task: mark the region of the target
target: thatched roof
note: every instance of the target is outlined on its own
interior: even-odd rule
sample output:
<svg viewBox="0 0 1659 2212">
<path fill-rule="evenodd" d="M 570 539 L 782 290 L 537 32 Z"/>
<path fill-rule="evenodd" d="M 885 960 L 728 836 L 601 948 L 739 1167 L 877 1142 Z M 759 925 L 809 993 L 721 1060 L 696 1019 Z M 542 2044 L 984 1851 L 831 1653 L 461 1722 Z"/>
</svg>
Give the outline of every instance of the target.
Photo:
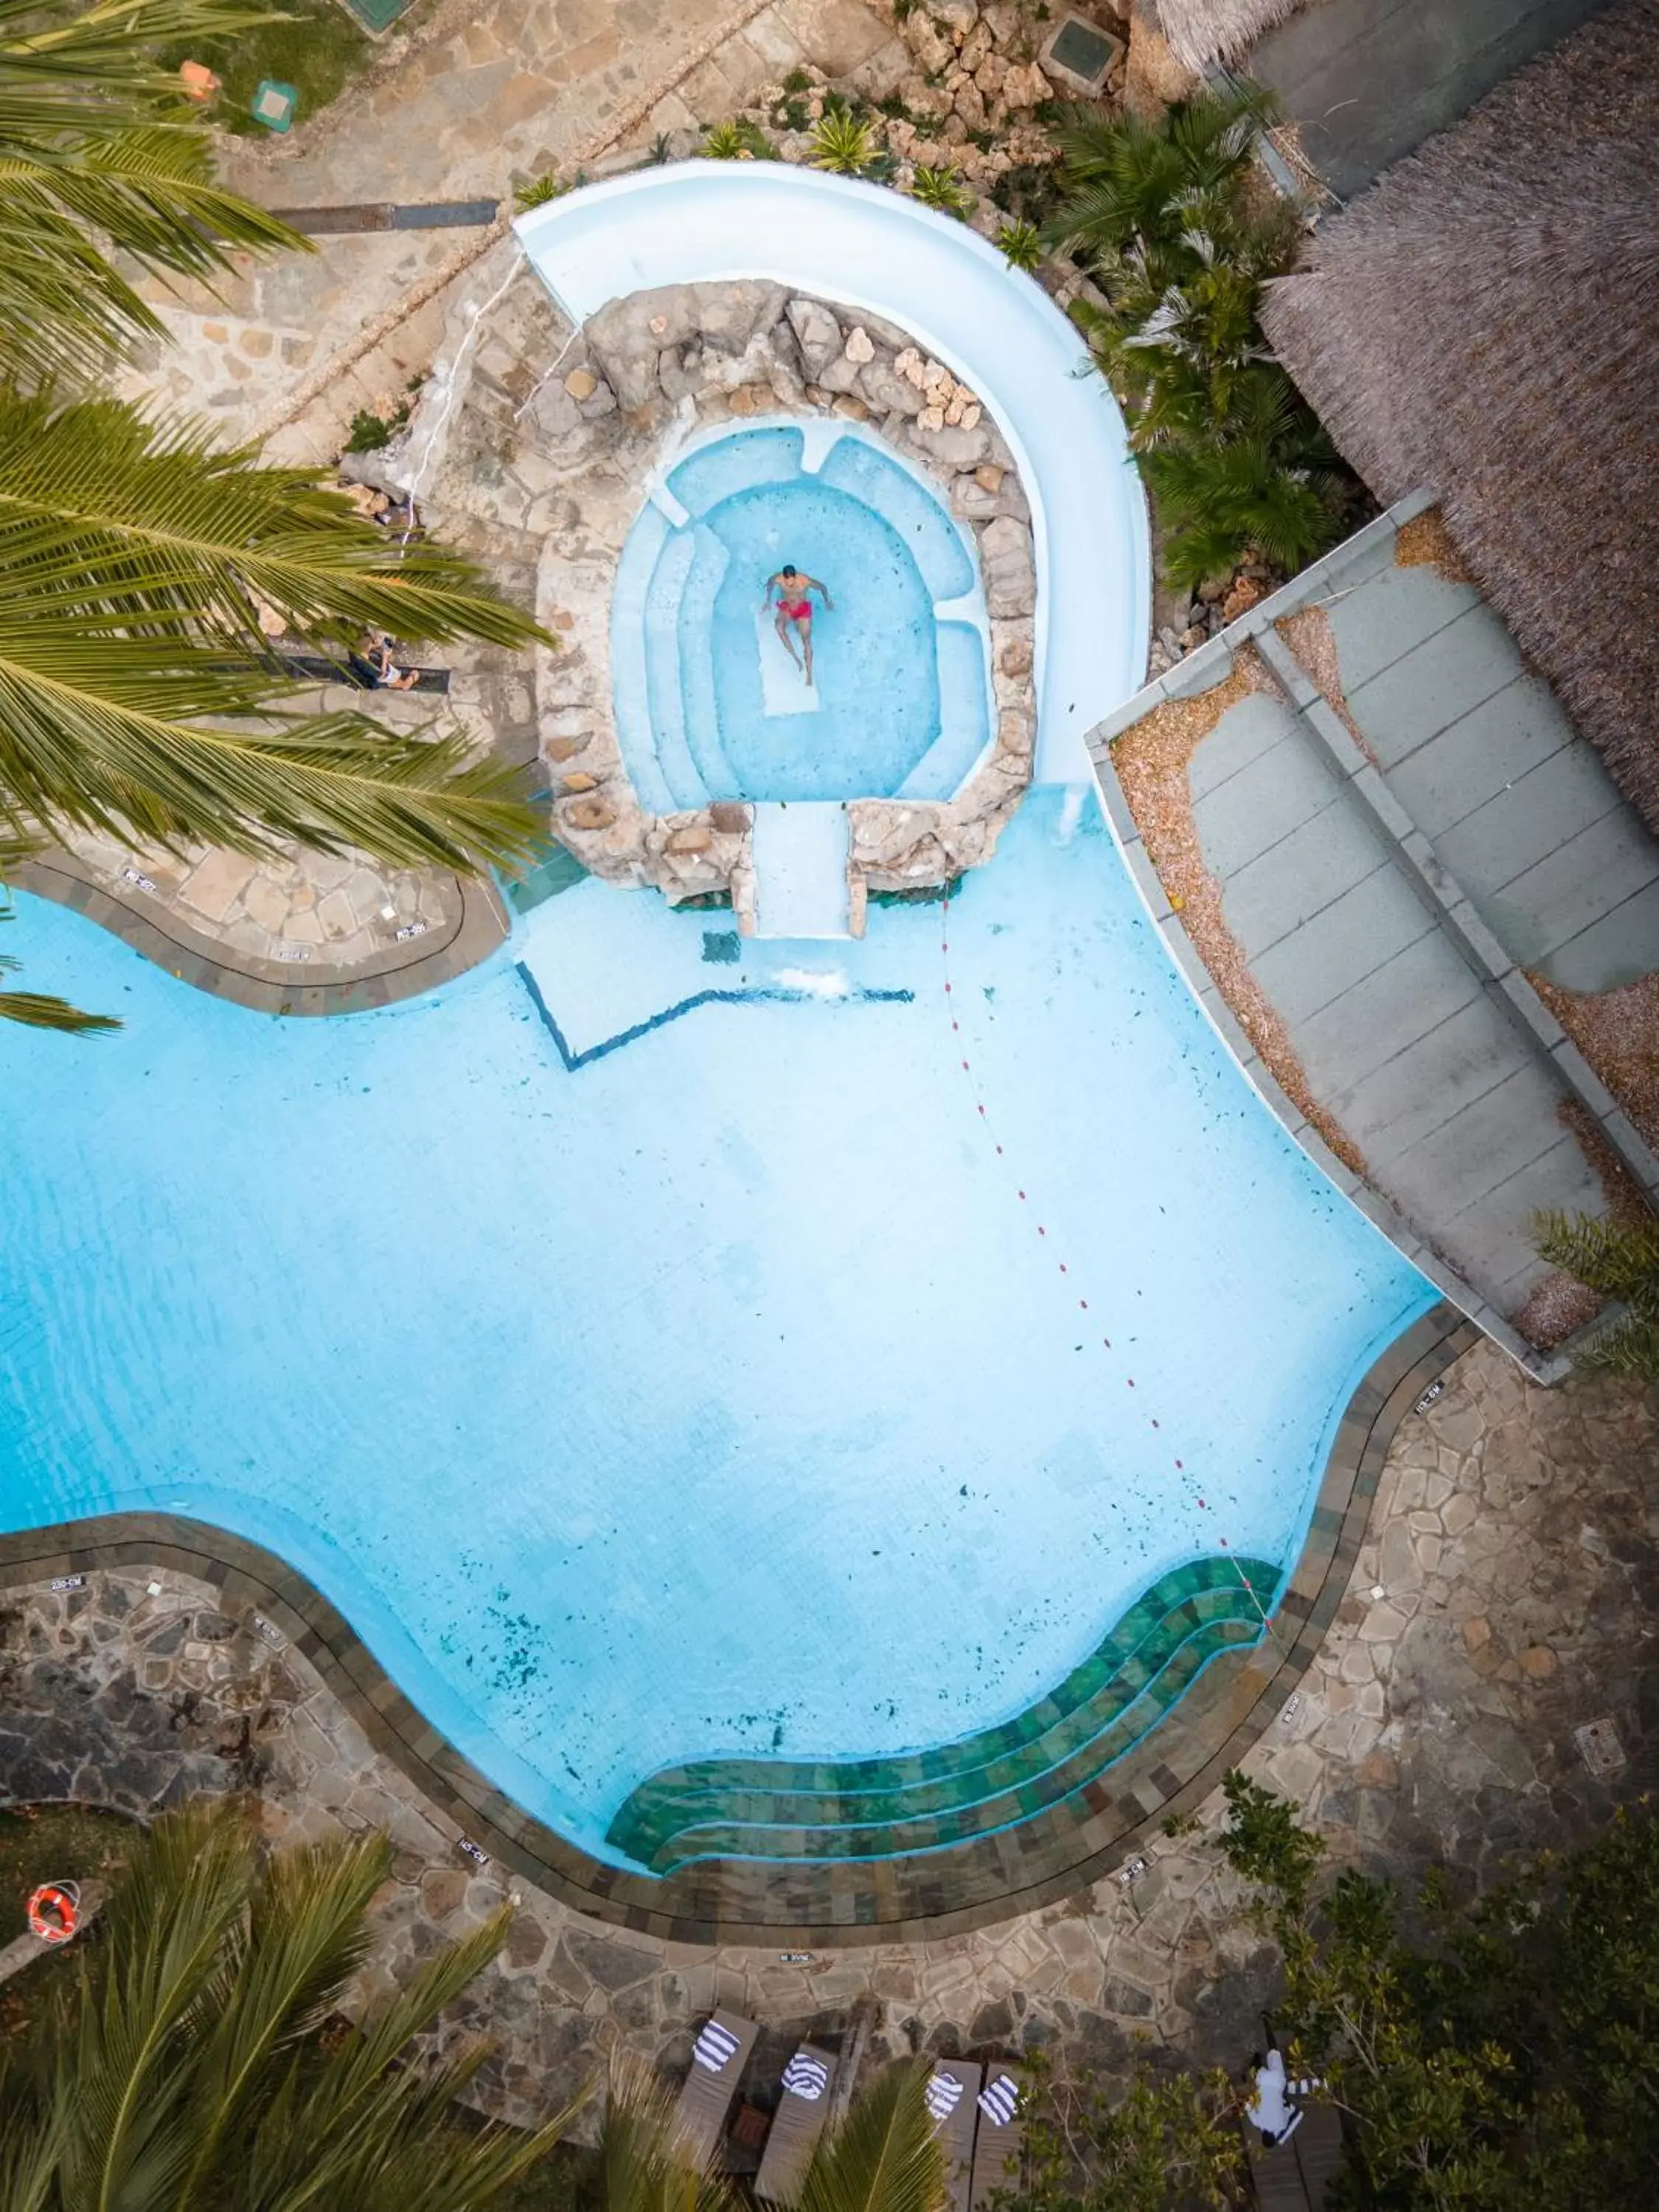
<svg viewBox="0 0 1659 2212">
<path fill-rule="evenodd" d="M 1157 15 L 1170 50 L 1179 62 L 1196 72 L 1210 61 L 1237 60 L 1261 34 L 1297 10 L 1304 0 L 1156 0 Z"/>
<path fill-rule="evenodd" d="M 1500 87 L 1458 125 L 1398 165 L 1316 234 L 1303 270 L 1272 286 L 1264 319 L 1271 341 L 1351 460 L 1385 503 L 1423 485 L 1438 494 L 1451 532 L 1490 600 L 1652 827 L 1659 831 L 1659 0 L 1625 0 Z"/>
</svg>

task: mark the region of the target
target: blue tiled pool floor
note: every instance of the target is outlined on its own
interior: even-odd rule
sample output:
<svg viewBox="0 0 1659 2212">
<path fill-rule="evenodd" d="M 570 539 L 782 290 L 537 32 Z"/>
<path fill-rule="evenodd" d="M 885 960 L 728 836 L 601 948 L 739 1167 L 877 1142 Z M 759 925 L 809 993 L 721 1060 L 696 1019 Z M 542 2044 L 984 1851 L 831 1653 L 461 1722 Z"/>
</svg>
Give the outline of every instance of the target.
<svg viewBox="0 0 1659 2212">
<path fill-rule="evenodd" d="M 338 1020 L 273 1021 L 191 991 L 70 912 L 23 898 L 9 936 L 33 985 L 125 1017 L 120 1036 L 91 1046 L 4 1025 L 0 1060 L 19 1110 L 0 1162 L 7 1236 L 0 1252 L 0 1525 L 19 1528 L 120 1509 L 170 1509 L 227 1527 L 279 1552 L 331 1598 L 431 1722 L 515 1800 L 592 1852 L 651 1777 L 704 1761 L 899 1762 L 1006 1728 L 1067 1681 L 1159 1579 L 1227 1552 L 1280 1572 L 1299 1547 L 1332 1428 L 1356 1376 L 1434 1293 L 1312 1169 L 1249 1090 L 1174 974 L 1098 822 L 1039 792 L 951 905 L 873 909 L 867 938 L 835 948 L 741 945 L 733 961 L 705 958 L 710 918 L 587 880 L 537 907 L 497 961 L 422 1000 Z M 519 970 L 524 966 L 561 1029 L 561 1053 Z"/>
</svg>

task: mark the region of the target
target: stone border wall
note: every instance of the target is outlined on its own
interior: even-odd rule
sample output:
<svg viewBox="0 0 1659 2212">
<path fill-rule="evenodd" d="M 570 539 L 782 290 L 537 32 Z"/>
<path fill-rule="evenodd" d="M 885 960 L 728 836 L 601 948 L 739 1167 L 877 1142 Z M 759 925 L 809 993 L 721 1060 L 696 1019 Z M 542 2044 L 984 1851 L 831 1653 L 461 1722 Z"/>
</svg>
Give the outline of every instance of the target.
<svg viewBox="0 0 1659 2212">
<path fill-rule="evenodd" d="M 900 1860 L 773 1868 L 739 1860 L 697 1868 L 659 1882 L 597 1861 L 516 1806 L 420 1715 L 331 1604 L 305 1577 L 261 1547 L 206 1524 L 162 1513 L 110 1515 L 0 1537 L 0 1589 L 112 1569 L 167 1567 L 213 1588 L 222 1613 L 319 1675 L 368 1736 L 424 1796 L 436 1822 L 576 1911 L 657 1936 L 700 1945 L 726 1942 L 831 1946 L 927 1941 L 994 1923 L 1073 1894 L 1149 1844 L 1167 1817 L 1194 1810 L 1283 1709 L 1312 1661 L 1343 1598 L 1392 1437 L 1429 1386 L 1480 1337 L 1474 1325 L 1442 1302 L 1386 1348 L 1354 1391 L 1339 1424 L 1304 1548 L 1259 1646 L 1213 1662 L 1174 1711 L 1141 1745 L 1063 1805 L 987 1838 Z"/>
<path fill-rule="evenodd" d="M 742 928 L 753 927 L 749 809 L 733 801 L 659 817 L 642 806 L 621 760 L 611 705 L 609 635 L 615 570 L 647 491 L 680 446 L 701 431 L 763 417 L 837 418 L 867 424 L 939 487 L 945 504 L 974 537 L 989 617 L 995 733 L 983 762 L 951 801 L 855 800 L 850 806 L 849 891 L 855 929 L 868 891 L 937 887 L 988 858 L 1030 778 L 1035 742 L 1034 647 L 1036 575 L 1029 507 L 1011 452 L 977 397 L 894 325 L 759 280 L 677 286 L 625 296 L 572 331 L 532 272 L 505 264 L 494 308 L 447 336 L 447 370 L 428 388 L 404 438 L 361 471 L 402 486 L 414 480 L 434 521 L 457 514 L 538 543 L 537 612 L 561 647 L 536 655 L 541 737 L 558 836 L 592 872 L 617 883 L 656 885 L 672 901 L 730 896 Z"/>
</svg>

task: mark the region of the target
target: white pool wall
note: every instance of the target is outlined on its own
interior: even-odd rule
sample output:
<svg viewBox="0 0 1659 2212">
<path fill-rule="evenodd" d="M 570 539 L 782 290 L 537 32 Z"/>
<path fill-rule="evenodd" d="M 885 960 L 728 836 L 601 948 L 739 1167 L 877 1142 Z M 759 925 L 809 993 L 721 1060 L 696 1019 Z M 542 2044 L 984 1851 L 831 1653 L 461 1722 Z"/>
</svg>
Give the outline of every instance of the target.
<svg viewBox="0 0 1659 2212">
<path fill-rule="evenodd" d="M 1013 453 L 1030 507 L 1037 587 L 1035 648 L 1038 714 L 1035 781 L 1073 785 L 1090 780 L 1085 733 L 1141 685 L 1146 668 L 1152 599 L 1146 507 L 1120 410 L 1075 328 L 1038 285 L 970 228 L 887 188 L 778 162 L 696 161 L 647 168 L 577 191 L 518 217 L 514 226 L 529 260 L 568 318 L 580 325 L 614 299 L 673 284 L 764 278 L 898 325 L 980 396 Z"/>
</svg>

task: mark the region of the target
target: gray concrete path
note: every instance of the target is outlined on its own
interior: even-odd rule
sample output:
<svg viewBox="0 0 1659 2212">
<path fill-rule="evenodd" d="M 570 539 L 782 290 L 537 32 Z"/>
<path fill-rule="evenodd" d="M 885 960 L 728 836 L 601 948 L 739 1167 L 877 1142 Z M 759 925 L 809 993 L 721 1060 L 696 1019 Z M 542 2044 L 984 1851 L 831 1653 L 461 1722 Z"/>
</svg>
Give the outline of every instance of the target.
<svg viewBox="0 0 1659 2212">
<path fill-rule="evenodd" d="M 1290 117 L 1300 125 L 1303 149 L 1335 192 L 1346 199 L 1427 137 L 1456 120 L 1504 77 L 1597 12 L 1606 0 L 1316 0 L 1262 39 L 1243 67 L 1281 94 Z"/>
</svg>

